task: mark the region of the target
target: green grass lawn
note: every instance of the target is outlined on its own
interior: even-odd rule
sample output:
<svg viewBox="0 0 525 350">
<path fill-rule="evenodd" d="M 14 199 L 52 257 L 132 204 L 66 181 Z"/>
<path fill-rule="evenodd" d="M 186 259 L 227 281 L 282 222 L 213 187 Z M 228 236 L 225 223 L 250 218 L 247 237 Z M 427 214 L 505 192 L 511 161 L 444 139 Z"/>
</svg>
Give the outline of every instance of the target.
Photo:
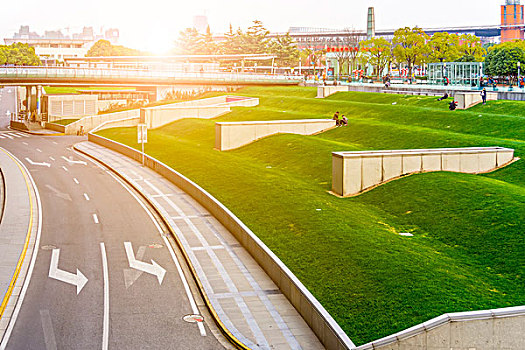
<svg viewBox="0 0 525 350">
<path fill-rule="evenodd" d="M 443 172 L 414 175 L 388 183 L 357 197 L 341 199 L 328 194 L 331 187 L 331 151 L 484 146 L 502 146 L 514 148 L 518 157 L 525 156 L 525 103 L 505 101 L 492 102 L 464 111 L 449 112 L 447 101 L 439 102 L 433 97 L 408 96 L 365 93 L 340 93 L 323 100 L 315 99 L 315 88 L 285 87 L 252 87 L 237 91 L 239 95 L 260 97 L 260 106 L 253 108 L 235 108 L 232 113 L 213 120 L 185 119 L 150 132 L 146 151 L 198 183 L 228 207 L 265 242 L 321 302 L 356 344 L 368 342 L 425 321 L 443 313 L 525 305 L 525 240 L 524 236 L 525 200 L 524 160 L 490 174 L 476 175 Z M 316 136 L 282 135 L 272 136 L 233 151 L 223 152 L 214 151 L 215 121 L 330 118 L 337 109 L 349 117 L 349 127 L 335 129 Z M 101 130 L 100 134 L 137 148 L 135 128 Z M 412 232 L 414 237 L 400 237 L 399 232 Z"/>
<path fill-rule="evenodd" d="M 74 118 L 72 119 L 64 119 L 56 120 L 51 123 L 55 124 L 64 125 L 68 125 L 79 120 L 79 118 Z"/>
</svg>

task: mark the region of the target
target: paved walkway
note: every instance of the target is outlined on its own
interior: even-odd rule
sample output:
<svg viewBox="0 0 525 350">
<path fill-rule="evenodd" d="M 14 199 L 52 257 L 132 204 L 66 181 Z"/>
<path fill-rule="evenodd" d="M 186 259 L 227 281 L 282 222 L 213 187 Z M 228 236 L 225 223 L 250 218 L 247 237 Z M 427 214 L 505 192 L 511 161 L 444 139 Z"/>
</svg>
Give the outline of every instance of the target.
<svg viewBox="0 0 525 350">
<path fill-rule="evenodd" d="M 0 304 L 0 340 L 1 340 L 14 310 L 15 305 L 18 299 L 31 258 L 36 237 L 38 211 L 35 194 L 25 171 L 4 149 L 0 148 L 0 165 L 5 183 L 5 205 L 3 215 L 0 222 Z M 23 250 L 29 235 L 27 250 Z M 14 280 L 14 286 L 10 285 Z"/>
<path fill-rule="evenodd" d="M 90 142 L 81 142 L 74 147 L 89 154 L 109 165 L 142 192 L 163 213 L 178 236 L 194 267 L 215 310 L 230 332 L 251 349 L 323 349 L 322 345 L 312 331 L 274 283 L 243 247 L 239 243 L 214 217 L 191 197 L 166 179 L 135 161 L 118 153 Z"/>
</svg>

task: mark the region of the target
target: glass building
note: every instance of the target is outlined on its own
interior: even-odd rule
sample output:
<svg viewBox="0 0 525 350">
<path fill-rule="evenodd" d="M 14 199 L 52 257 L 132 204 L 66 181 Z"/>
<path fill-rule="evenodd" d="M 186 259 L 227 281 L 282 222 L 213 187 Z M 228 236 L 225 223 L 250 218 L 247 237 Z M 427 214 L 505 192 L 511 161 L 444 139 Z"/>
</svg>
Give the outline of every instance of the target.
<svg viewBox="0 0 525 350">
<path fill-rule="evenodd" d="M 450 85 L 467 86 L 480 86 L 480 79 L 483 75 L 483 63 L 479 62 L 446 62 L 444 63 L 432 63 L 428 64 L 428 69 L 427 71 L 429 84 L 442 85 L 444 84 L 444 77 L 448 77 Z"/>
</svg>

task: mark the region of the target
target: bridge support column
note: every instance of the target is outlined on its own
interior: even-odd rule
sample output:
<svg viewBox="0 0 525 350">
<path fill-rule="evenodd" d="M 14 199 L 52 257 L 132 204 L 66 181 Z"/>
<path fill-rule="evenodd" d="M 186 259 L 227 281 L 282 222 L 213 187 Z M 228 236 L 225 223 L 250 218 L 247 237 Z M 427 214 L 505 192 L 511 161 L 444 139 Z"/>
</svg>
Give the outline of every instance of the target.
<svg viewBox="0 0 525 350">
<path fill-rule="evenodd" d="M 37 120 L 40 120 L 41 116 L 41 103 L 42 91 L 42 87 L 41 85 L 37 85 L 36 88 L 36 114 Z"/>
<path fill-rule="evenodd" d="M 26 116 L 27 120 L 30 120 L 31 116 L 31 107 L 32 97 L 31 99 L 32 86 L 29 85 L 25 87 L 26 91 Z"/>
</svg>

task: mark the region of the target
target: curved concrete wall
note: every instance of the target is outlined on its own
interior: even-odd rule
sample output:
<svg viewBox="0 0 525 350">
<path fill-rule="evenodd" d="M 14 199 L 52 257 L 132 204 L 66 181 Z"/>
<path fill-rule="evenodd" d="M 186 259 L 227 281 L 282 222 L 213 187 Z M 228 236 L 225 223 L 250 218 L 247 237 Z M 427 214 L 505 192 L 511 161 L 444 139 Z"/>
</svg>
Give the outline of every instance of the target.
<svg viewBox="0 0 525 350">
<path fill-rule="evenodd" d="M 353 196 L 380 184 L 404 175 L 415 173 L 435 171 L 446 171 L 476 174 L 492 171 L 512 161 L 514 157 L 514 150 L 500 147 L 476 147 L 472 148 L 457 148 L 373 151 L 353 152 L 332 152 L 332 192 L 342 196 Z"/>
<path fill-rule="evenodd" d="M 335 127 L 335 121 L 330 119 L 307 119 L 303 120 L 260 121 L 232 122 L 217 122 L 215 127 L 216 133 L 215 144 L 215 148 L 222 151 L 231 150 L 246 145 L 264 137 L 281 133 L 288 133 L 304 135 L 313 135 L 330 129 Z"/>
<path fill-rule="evenodd" d="M 309 291 L 297 278 L 263 242 L 226 207 L 198 185 L 161 162 L 146 155 L 144 164 L 166 178 L 194 198 L 228 229 L 266 272 L 300 314 L 326 348 L 330 350 L 341 350 L 356 348 L 353 343 L 330 315 Z M 140 162 L 142 161 L 142 153 L 127 146 L 94 134 L 89 133 L 88 140 L 96 143 L 132 158 Z"/>
<path fill-rule="evenodd" d="M 458 102 L 457 109 L 467 109 L 472 107 L 480 103 L 482 103 L 481 92 L 474 92 L 470 93 L 464 92 L 459 92 L 454 95 L 454 99 Z M 492 101 L 498 99 L 498 93 L 494 92 L 487 92 L 487 101 Z"/>
<path fill-rule="evenodd" d="M 520 350 L 525 349 L 525 306 L 481 311 L 446 314 L 416 326 L 367 344 L 357 347 L 357 350 L 370 350 L 375 349 L 380 350 L 419 349 L 442 350 L 446 349 L 463 350 L 501 349 L 512 350 Z"/>
<path fill-rule="evenodd" d="M 338 92 L 348 92 L 349 90 L 348 86 L 318 86 L 317 90 L 317 94 L 316 98 L 325 98 Z"/>
</svg>

